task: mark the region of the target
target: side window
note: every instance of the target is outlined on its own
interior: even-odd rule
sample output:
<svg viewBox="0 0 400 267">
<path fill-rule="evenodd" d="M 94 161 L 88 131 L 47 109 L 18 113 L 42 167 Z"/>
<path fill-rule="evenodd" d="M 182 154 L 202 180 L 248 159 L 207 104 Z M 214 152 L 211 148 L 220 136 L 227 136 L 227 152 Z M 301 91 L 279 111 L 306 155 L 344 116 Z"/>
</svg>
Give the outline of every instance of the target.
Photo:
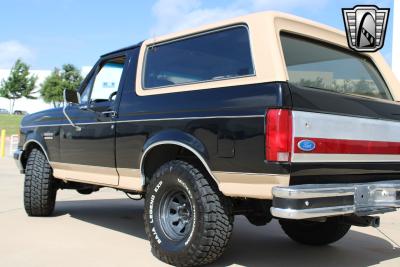
<svg viewBox="0 0 400 267">
<path fill-rule="evenodd" d="M 94 80 L 89 83 L 90 84 L 92 83 L 93 85 L 90 97 L 91 102 L 102 102 L 110 100 L 114 100 L 119 87 L 120 82 L 123 70 L 125 58 L 123 56 L 118 58 L 112 59 L 105 62 L 102 65 Z"/>
<path fill-rule="evenodd" d="M 248 31 L 247 27 L 243 26 L 237 26 L 229 28 L 202 34 L 175 41 L 155 45 L 147 48 L 145 60 L 143 82 L 143 87 L 147 89 L 216 80 L 233 78 L 250 75 L 254 75 L 254 71 L 251 53 Z"/>
<path fill-rule="evenodd" d="M 342 49 L 312 41 L 291 35 L 285 34 L 281 34 L 281 41 L 290 83 L 301 86 L 333 91 L 340 93 L 353 94 L 358 95 L 392 100 L 390 92 L 376 67 L 369 58 Z"/>
</svg>

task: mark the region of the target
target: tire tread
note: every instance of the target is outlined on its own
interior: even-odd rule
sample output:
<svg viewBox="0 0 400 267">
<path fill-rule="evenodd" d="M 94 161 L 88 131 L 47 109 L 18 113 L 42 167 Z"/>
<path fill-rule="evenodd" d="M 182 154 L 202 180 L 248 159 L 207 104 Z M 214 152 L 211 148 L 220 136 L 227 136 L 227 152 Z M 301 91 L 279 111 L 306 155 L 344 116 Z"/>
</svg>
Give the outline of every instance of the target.
<svg viewBox="0 0 400 267">
<path fill-rule="evenodd" d="M 198 201 L 203 201 L 204 209 L 204 230 L 199 242 L 195 244 L 192 243 L 185 257 L 172 257 L 160 250 L 155 242 L 151 243 L 153 253 L 156 257 L 165 262 L 177 266 L 196 266 L 208 264 L 213 262 L 221 256 L 225 250 L 229 242 L 233 227 L 233 218 L 230 206 L 222 194 L 213 183 L 209 181 L 209 177 L 203 175 L 198 169 L 186 162 L 178 160 L 174 160 L 163 165 L 157 170 L 150 182 L 149 187 L 152 188 L 158 183 L 160 177 L 170 170 L 171 167 L 179 167 L 190 173 L 193 179 L 194 186 L 194 190 L 197 191 L 196 197 Z M 148 216 L 144 215 L 146 234 L 151 235 L 149 227 L 150 224 L 146 222 Z"/>
<path fill-rule="evenodd" d="M 26 166 L 24 189 L 24 205 L 26 213 L 30 216 L 47 216 L 51 215 L 54 209 L 57 189 L 54 180 L 51 167 L 42 151 L 35 148 L 29 154 Z"/>
</svg>

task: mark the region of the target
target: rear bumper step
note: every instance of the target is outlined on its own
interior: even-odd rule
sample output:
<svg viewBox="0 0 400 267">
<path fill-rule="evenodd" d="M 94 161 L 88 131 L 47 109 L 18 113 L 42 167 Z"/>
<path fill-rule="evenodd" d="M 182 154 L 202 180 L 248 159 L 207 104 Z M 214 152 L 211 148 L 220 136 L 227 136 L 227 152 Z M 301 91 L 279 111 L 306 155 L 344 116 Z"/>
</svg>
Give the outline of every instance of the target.
<svg viewBox="0 0 400 267">
<path fill-rule="evenodd" d="M 385 181 L 360 184 L 313 184 L 282 187 L 278 186 L 273 188 L 272 192 L 273 196 L 273 202 L 271 212 L 274 217 L 290 219 L 303 219 L 354 214 L 362 216 L 393 211 L 400 207 L 400 181 Z"/>
</svg>

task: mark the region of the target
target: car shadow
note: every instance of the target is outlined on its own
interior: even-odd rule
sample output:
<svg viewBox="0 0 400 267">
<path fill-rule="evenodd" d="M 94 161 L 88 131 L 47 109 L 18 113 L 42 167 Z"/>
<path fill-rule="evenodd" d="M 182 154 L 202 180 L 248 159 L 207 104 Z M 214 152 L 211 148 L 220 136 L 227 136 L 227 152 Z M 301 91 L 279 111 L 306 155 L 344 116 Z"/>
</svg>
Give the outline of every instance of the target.
<svg viewBox="0 0 400 267">
<path fill-rule="evenodd" d="M 253 226 L 242 216 L 237 215 L 231 241 L 225 253 L 213 266 L 225 266 L 234 264 L 246 266 L 323 266 L 327 267 L 334 266 L 368 266 L 377 264 L 400 256 L 400 248 L 393 248 L 391 243 L 382 238 L 352 230 L 340 241 L 326 247 L 312 247 L 298 244 L 292 241 L 284 234 L 276 220 L 266 226 L 260 227 Z M 143 220 L 143 201 L 134 201 L 127 199 L 102 199 L 98 200 L 58 201 L 54 216 L 59 216 L 67 214 L 76 219 L 144 239 L 147 239 L 144 229 Z"/>
<path fill-rule="evenodd" d="M 143 200 L 135 201 L 128 199 L 102 199 L 98 200 L 85 200 L 63 201 L 57 201 L 54 213 L 54 216 L 61 216 L 67 214 L 76 219 L 92 224 L 103 227 L 147 240 L 147 237 L 144 230 L 143 215 Z"/>
</svg>

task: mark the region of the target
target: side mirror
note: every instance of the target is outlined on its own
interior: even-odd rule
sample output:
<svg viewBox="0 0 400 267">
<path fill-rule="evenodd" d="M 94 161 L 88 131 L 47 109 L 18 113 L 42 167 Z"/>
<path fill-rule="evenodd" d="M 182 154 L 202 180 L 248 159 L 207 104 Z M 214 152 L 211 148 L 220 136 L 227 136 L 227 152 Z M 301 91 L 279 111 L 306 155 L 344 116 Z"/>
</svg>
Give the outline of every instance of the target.
<svg viewBox="0 0 400 267">
<path fill-rule="evenodd" d="M 68 104 L 80 104 L 80 96 L 79 92 L 78 92 L 74 90 L 69 90 L 65 89 L 63 93 L 64 102 Z"/>
<path fill-rule="evenodd" d="M 65 89 L 63 93 L 64 102 L 63 113 L 71 125 L 72 126 L 78 131 L 81 131 L 81 128 L 75 124 L 73 122 L 66 112 L 67 107 L 72 104 L 80 104 L 80 93 L 74 90 L 69 90 Z"/>
</svg>

